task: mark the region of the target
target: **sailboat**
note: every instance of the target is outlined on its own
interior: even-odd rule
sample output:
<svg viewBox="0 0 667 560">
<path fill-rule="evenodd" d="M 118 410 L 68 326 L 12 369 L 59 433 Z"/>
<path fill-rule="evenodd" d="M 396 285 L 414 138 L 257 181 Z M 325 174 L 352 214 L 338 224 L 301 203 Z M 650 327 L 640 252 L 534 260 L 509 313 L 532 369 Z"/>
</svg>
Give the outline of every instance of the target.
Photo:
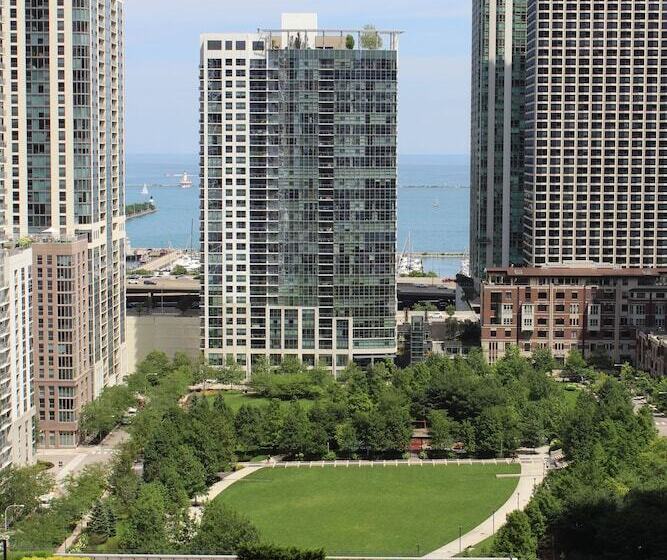
<svg viewBox="0 0 667 560">
<path fill-rule="evenodd" d="M 143 195 L 149 195 L 149 193 L 148 188 L 146 183 L 144 183 L 141 193 Z"/>
<path fill-rule="evenodd" d="M 184 172 L 180 181 L 180 186 L 183 188 L 189 188 L 192 186 L 192 182 L 189 178 L 187 172 Z"/>
</svg>

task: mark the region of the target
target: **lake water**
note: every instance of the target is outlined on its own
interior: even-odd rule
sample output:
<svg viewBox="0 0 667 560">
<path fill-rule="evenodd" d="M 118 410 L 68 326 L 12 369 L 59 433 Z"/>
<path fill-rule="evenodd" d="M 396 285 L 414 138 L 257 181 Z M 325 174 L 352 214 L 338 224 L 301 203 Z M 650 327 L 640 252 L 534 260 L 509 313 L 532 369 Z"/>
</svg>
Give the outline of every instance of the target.
<svg viewBox="0 0 667 560">
<path fill-rule="evenodd" d="M 398 252 L 402 251 L 409 236 L 413 251 L 462 252 L 468 249 L 469 213 L 469 160 L 467 156 L 402 156 L 399 163 L 398 218 Z M 141 193 L 144 184 L 148 184 L 148 189 L 158 208 L 156 213 L 128 221 L 127 231 L 131 247 L 173 247 L 178 248 L 199 247 L 199 190 L 197 184 L 198 160 L 196 156 L 182 155 L 127 155 L 126 203 L 145 201 L 149 198 Z M 459 260 L 427 260 L 424 267 L 446 277 L 455 274 L 460 266 Z M 193 179 L 193 188 L 183 190 L 179 185 L 180 176 L 185 170 Z"/>
</svg>

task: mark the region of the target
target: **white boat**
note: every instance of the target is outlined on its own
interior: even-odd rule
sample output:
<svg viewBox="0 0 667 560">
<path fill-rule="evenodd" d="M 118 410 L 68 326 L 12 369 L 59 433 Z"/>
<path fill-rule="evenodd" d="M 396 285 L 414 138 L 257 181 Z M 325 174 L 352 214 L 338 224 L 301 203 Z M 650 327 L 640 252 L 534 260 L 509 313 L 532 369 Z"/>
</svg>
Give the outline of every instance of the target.
<svg viewBox="0 0 667 560">
<path fill-rule="evenodd" d="M 437 199 L 433 202 L 432 206 L 435 208 L 439 208 L 440 206 L 439 200 Z"/>
<path fill-rule="evenodd" d="M 399 257 L 397 268 L 398 270 L 398 274 L 402 276 L 408 275 L 412 272 L 423 272 L 423 263 L 421 258 L 407 254 Z"/>
<path fill-rule="evenodd" d="M 465 276 L 470 276 L 470 261 L 469 257 L 466 252 L 466 256 L 461 260 L 461 264 L 459 272 Z"/>
<path fill-rule="evenodd" d="M 143 195 L 149 195 L 149 191 L 147 185 L 148 184 L 144 184 L 141 193 Z"/>
<path fill-rule="evenodd" d="M 181 178 L 180 182 L 180 186 L 183 188 L 189 188 L 192 186 L 192 182 L 189 178 L 187 172 L 184 172 Z"/>
</svg>

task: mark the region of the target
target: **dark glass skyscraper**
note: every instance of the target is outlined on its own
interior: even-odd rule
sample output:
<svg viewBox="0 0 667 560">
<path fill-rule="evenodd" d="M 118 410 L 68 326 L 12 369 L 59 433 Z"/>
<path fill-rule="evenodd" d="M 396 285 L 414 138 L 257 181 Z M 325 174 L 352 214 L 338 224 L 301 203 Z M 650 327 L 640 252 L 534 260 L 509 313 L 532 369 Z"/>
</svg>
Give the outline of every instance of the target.
<svg viewBox="0 0 667 560">
<path fill-rule="evenodd" d="M 233 359 L 248 369 L 261 355 L 275 363 L 290 355 L 310 366 L 320 362 L 336 371 L 354 360 L 362 362 L 395 354 L 395 312 L 397 33 L 318 32 L 315 14 L 284 14 L 282 29 L 251 34 L 204 35 L 202 41 L 201 85 L 202 249 L 204 266 L 202 343 L 205 354 L 213 365 Z"/>
<path fill-rule="evenodd" d="M 526 30 L 526 0 L 481 0 L 473 2 L 472 93 L 471 147 L 471 205 L 470 240 L 471 274 L 476 278 L 481 278 L 485 269 L 492 266 L 504 266 L 523 263 L 522 244 L 524 137 Z"/>
</svg>

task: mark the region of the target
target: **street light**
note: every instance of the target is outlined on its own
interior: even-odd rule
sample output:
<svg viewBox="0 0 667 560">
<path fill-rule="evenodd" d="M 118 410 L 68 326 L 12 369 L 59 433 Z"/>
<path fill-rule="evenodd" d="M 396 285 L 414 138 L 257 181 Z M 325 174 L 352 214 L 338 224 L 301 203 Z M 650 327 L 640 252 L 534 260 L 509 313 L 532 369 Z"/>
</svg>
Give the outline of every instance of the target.
<svg viewBox="0 0 667 560">
<path fill-rule="evenodd" d="M 8 506 L 7 506 L 4 513 L 4 527 L 5 533 L 7 533 L 9 526 L 9 521 L 8 512 L 13 508 L 17 510 L 18 511 L 22 510 L 25 506 L 22 504 L 12 504 Z"/>
<path fill-rule="evenodd" d="M 3 560 L 7 560 L 8 544 L 8 539 L 9 519 L 8 515 L 9 511 L 13 508 L 20 512 L 25 506 L 22 504 L 11 504 L 5 508 L 4 515 L 4 534 L 2 539 L 3 553 Z"/>
</svg>

